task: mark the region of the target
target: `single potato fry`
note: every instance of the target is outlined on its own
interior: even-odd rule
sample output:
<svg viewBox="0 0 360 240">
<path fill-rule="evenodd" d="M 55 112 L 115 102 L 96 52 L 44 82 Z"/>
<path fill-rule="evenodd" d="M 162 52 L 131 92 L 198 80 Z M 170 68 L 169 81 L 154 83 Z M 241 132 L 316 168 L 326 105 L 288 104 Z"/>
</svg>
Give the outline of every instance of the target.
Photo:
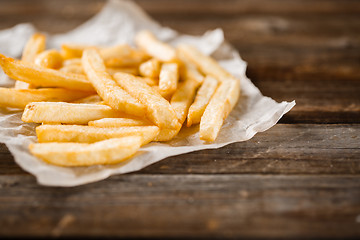
<svg viewBox="0 0 360 240">
<path fill-rule="evenodd" d="M 102 100 L 100 96 L 96 94 L 92 95 L 91 95 L 87 97 L 79 99 L 75 101 L 72 102 L 74 103 L 87 103 L 89 104 L 102 102 Z"/>
<path fill-rule="evenodd" d="M 80 98 L 90 95 L 92 93 L 87 92 L 77 91 L 58 88 L 52 88 L 30 89 L 24 89 L 4 88 L 0 88 L 0 106 L 24 109 L 26 105 L 32 102 L 47 101 L 73 101 Z"/>
<path fill-rule="evenodd" d="M 99 49 L 100 54 L 103 60 L 105 61 L 112 58 L 123 57 L 127 58 L 126 57 L 131 55 L 133 51 L 133 49 L 127 44 L 119 44 L 117 45 L 108 47 L 104 47 Z"/>
<path fill-rule="evenodd" d="M 46 87 L 62 87 L 67 89 L 71 89 L 85 91 L 95 91 L 91 84 L 84 75 L 66 73 L 55 70 L 37 66 L 31 63 L 27 63 L 12 59 L 0 54 L 0 65 L 5 73 L 10 77 L 16 80 L 27 82 L 33 84 L 37 86 Z"/>
<path fill-rule="evenodd" d="M 41 125 L 36 128 L 36 133 L 38 137 L 38 142 L 70 142 L 91 143 L 108 139 L 112 138 L 116 138 L 128 136 L 142 136 L 142 146 L 150 142 L 157 136 L 159 132 L 159 128 L 155 126 L 138 126 L 130 127 L 108 128 L 94 127 L 90 126 L 72 125 Z"/>
<path fill-rule="evenodd" d="M 138 69 L 135 67 L 117 67 L 115 68 L 107 67 L 106 70 L 110 75 L 113 75 L 118 72 L 123 72 L 135 75 L 139 74 L 138 73 Z"/>
<path fill-rule="evenodd" d="M 240 80 L 232 78 L 230 79 L 225 79 L 218 88 L 208 104 L 202 117 L 201 116 L 200 129 L 200 139 L 207 141 L 214 141 L 218 135 L 223 122 L 229 114 L 235 105 L 238 100 L 240 93 Z"/>
<path fill-rule="evenodd" d="M 187 78 L 180 86 L 175 92 L 171 99 L 170 103 L 175 112 L 180 123 L 183 124 L 185 120 L 188 113 L 189 108 L 194 98 L 195 92 L 199 85 L 199 83 L 190 78 Z"/>
<path fill-rule="evenodd" d="M 181 66 L 180 75 L 182 79 L 191 79 L 194 81 L 195 81 L 201 85 L 204 80 L 204 76 L 198 71 L 196 66 L 185 58 L 181 52 L 178 51 L 178 56 L 181 61 L 182 65 Z"/>
<path fill-rule="evenodd" d="M 196 97 L 193 103 L 190 107 L 188 112 L 187 121 L 187 127 L 189 127 L 194 124 L 200 123 L 201 118 L 211 98 L 214 94 L 216 90 L 218 85 L 218 81 L 214 78 L 210 76 L 207 76 L 204 81 L 202 85 L 198 91 L 196 95 Z"/>
<path fill-rule="evenodd" d="M 78 65 L 82 66 L 82 62 L 81 58 L 73 58 L 71 59 L 67 59 L 63 61 L 63 66 L 74 65 Z"/>
<path fill-rule="evenodd" d="M 67 65 L 59 69 L 59 71 L 66 73 L 77 74 L 83 75 L 85 74 L 82 66 L 81 65 L 77 65 L 75 64 L 73 65 Z"/>
<path fill-rule="evenodd" d="M 155 124 L 160 127 L 161 131 L 158 137 L 157 136 L 158 141 L 165 141 L 170 140 L 173 136 L 167 135 L 169 134 L 163 136 L 163 131 L 167 131 L 166 129 L 174 130 L 175 132 L 180 130 L 181 126 L 176 116 L 176 114 L 167 100 L 166 100 L 158 93 L 154 89 L 138 79 L 134 76 L 129 74 L 123 73 L 118 73 L 114 75 L 115 81 L 124 89 L 130 94 L 141 102 L 146 106 L 146 117 Z"/>
<path fill-rule="evenodd" d="M 93 48 L 91 48 L 84 51 L 82 61 L 83 67 L 89 79 L 93 85 L 97 92 L 100 97 L 110 106 L 115 110 L 122 111 L 131 115 L 139 116 L 143 116 L 145 111 L 145 106 L 136 99 L 130 95 L 120 87 L 116 83 L 112 78 L 106 71 L 106 68 L 102 59 L 97 50 Z"/>
<path fill-rule="evenodd" d="M 44 51 L 46 46 L 46 37 L 44 34 L 36 33 L 34 34 L 33 34 L 26 44 L 23 51 L 21 60 L 25 62 L 33 63 L 35 59 L 36 55 Z"/>
<path fill-rule="evenodd" d="M 77 124 L 88 124 L 89 121 L 105 118 L 111 118 L 122 117 L 125 115 L 122 113 L 114 110 L 110 107 L 105 105 L 93 104 L 66 103 L 66 102 L 32 102 L 26 106 L 22 116 L 22 121 L 26 122 L 43 123 L 54 123 Z"/>
<path fill-rule="evenodd" d="M 34 62 L 36 55 L 40 53 L 45 50 L 46 44 L 46 36 L 42 34 L 38 33 L 36 33 L 32 35 L 32 36 L 28 41 L 25 46 L 23 51 L 21 60 L 25 62 L 34 63 Z M 16 81 L 15 84 L 15 88 L 20 89 L 24 89 L 35 88 L 35 86 L 25 82 L 20 81 Z"/>
<path fill-rule="evenodd" d="M 55 69 L 59 69 L 62 65 L 63 59 L 61 55 L 57 50 L 53 49 L 49 50 L 47 50 L 40 53 L 36 56 L 34 61 L 36 65 L 47 68 Z"/>
<path fill-rule="evenodd" d="M 99 47 L 99 52 L 104 62 L 107 67 L 133 67 L 137 66 L 142 62 L 149 58 L 143 51 L 133 49 L 133 48 L 126 44 L 115 45 L 117 46 L 103 47 Z M 81 58 L 84 50 L 87 48 L 95 47 L 94 46 L 77 44 L 62 44 L 62 54 L 65 59 L 74 59 Z"/>
<path fill-rule="evenodd" d="M 153 78 L 144 77 L 140 77 L 136 76 L 138 80 L 145 82 L 146 84 L 150 86 L 154 86 L 158 85 L 158 80 Z"/>
<path fill-rule="evenodd" d="M 187 45 L 182 45 L 178 47 L 178 52 L 180 52 L 184 58 L 196 65 L 204 74 L 213 76 L 214 77 L 218 80 L 222 82 L 224 80 L 229 78 L 233 78 L 233 76 L 229 73 L 217 63 L 214 59 L 209 56 L 207 56 L 202 53 L 197 49 L 194 47 Z"/>
<path fill-rule="evenodd" d="M 135 43 L 148 54 L 153 57 L 161 61 L 168 62 L 176 61 L 176 51 L 169 45 L 158 40 L 150 31 L 144 30 L 136 34 L 135 39 Z"/>
<path fill-rule="evenodd" d="M 113 128 L 129 126 L 145 126 L 154 125 L 148 121 L 143 119 L 125 118 L 104 118 L 102 119 L 97 120 L 93 121 L 91 121 L 87 124 L 90 126 L 99 127 L 109 128 Z"/>
<path fill-rule="evenodd" d="M 75 44 L 62 44 L 61 48 L 61 52 L 62 56 L 64 59 L 81 58 L 84 50 L 85 50 L 86 48 L 93 47 L 89 45 Z"/>
<path fill-rule="evenodd" d="M 171 96 L 175 91 L 177 87 L 179 76 L 178 64 L 174 63 L 164 63 L 161 68 L 159 79 L 159 88 L 162 96 Z"/>
<path fill-rule="evenodd" d="M 103 59 L 106 66 L 108 67 L 117 68 L 136 67 L 136 68 L 143 62 L 150 58 L 144 51 L 137 49 L 135 49 L 126 44 L 121 44 L 116 46 L 100 48 L 100 54 Z"/>
<path fill-rule="evenodd" d="M 141 76 L 152 78 L 156 78 L 159 77 L 160 69 L 160 62 L 156 59 L 151 59 L 143 63 L 139 66 L 139 72 Z"/>
<path fill-rule="evenodd" d="M 102 164 L 115 164 L 123 161 L 134 155 L 140 147 L 142 142 L 142 138 L 138 136 L 128 136 L 130 137 L 115 138 L 90 144 L 82 143 L 44 143 L 30 144 L 29 149 L 32 154 L 46 162 L 56 165 L 69 167 L 82 166 L 88 166 Z"/>
</svg>

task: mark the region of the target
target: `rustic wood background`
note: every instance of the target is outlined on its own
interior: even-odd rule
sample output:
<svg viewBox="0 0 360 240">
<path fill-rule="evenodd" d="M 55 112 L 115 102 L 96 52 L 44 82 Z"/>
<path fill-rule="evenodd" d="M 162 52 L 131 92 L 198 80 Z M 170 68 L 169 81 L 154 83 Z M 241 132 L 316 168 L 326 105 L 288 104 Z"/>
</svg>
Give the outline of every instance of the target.
<svg viewBox="0 0 360 240">
<path fill-rule="evenodd" d="M 238 49 L 241 55 L 248 63 L 248 75 L 264 94 L 279 101 L 296 99 L 297 106 L 282 119 L 278 125 L 246 142 L 233 144 L 217 150 L 207 150 L 169 158 L 136 173 L 116 176 L 104 181 L 73 188 L 50 188 L 37 185 L 34 177 L 19 168 L 4 145 L 0 145 L 0 237 L 13 236 L 44 237 L 49 236 L 134 237 L 167 238 L 171 237 L 234 238 L 360 238 L 360 9 L 360 0 L 181 0 L 177 1 L 157 0 L 138 0 L 139 4 L 154 18 L 162 24 L 187 34 L 203 34 L 206 30 L 220 27 L 224 30 L 226 39 Z M 11 27 L 17 23 L 32 22 L 40 30 L 56 33 L 70 30 L 88 19 L 102 8 L 104 1 L 94 0 L 90 1 L 0 0 L 0 29 Z"/>
</svg>

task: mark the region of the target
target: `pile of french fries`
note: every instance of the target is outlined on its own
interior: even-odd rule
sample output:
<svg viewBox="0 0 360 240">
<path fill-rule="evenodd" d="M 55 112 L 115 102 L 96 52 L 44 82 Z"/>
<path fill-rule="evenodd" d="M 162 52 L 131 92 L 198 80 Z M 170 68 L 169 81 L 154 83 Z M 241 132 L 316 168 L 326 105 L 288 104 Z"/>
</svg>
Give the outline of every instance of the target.
<svg viewBox="0 0 360 240">
<path fill-rule="evenodd" d="M 46 37 L 38 32 L 31 37 L 24 48 L 21 60 L 16 60 L 0 54 L 0 65 L 5 73 L 16 81 L 14 88 L 0 88 L 0 106 L 23 109 L 22 121 L 26 122 L 40 123 L 36 130 L 39 143 L 31 144 L 28 148 L 32 154 L 49 163 L 62 166 L 88 166 L 98 164 L 111 164 L 118 163 L 134 155 L 140 147 L 152 141 L 169 141 L 176 136 L 186 121 L 187 127 L 200 123 L 199 135 L 201 140 L 212 142 L 216 139 L 224 120 L 229 114 L 238 100 L 240 92 L 240 81 L 226 71 L 215 60 L 189 45 L 181 45 L 176 48 L 158 40 L 151 32 L 145 30 L 138 33 L 135 37 L 136 48 L 126 44 L 109 47 L 101 47 L 73 44 L 63 44 L 60 50 L 46 50 Z"/>
</svg>

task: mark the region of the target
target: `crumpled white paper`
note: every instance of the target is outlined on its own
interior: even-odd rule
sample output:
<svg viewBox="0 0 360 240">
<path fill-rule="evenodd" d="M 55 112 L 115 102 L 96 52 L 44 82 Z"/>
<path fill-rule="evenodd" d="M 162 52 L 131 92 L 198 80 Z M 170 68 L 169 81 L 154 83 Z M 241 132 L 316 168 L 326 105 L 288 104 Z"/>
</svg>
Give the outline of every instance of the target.
<svg viewBox="0 0 360 240">
<path fill-rule="evenodd" d="M 209 144 L 199 140 L 198 126 L 188 128 L 184 127 L 176 138 L 166 143 L 151 143 L 142 148 L 136 156 L 125 162 L 114 165 L 100 165 L 89 167 L 79 167 L 73 168 L 59 167 L 48 164 L 32 156 L 28 150 L 28 145 L 36 141 L 35 130 L 36 124 L 28 124 L 21 121 L 22 111 L 7 109 L 0 109 L 0 142 L 5 143 L 19 165 L 25 170 L 35 175 L 39 184 L 51 186 L 75 186 L 101 180 L 112 175 L 136 171 L 170 156 L 181 154 L 203 149 L 218 148 L 234 142 L 246 141 L 253 137 L 256 133 L 264 131 L 275 125 L 277 121 L 295 105 L 295 101 L 278 103 L 268 97 L 263 96 L 260 92 L 245 75 L 246 64 L 232 47 L 224 41 L 223 33 L 221 29 L 206 32 L 203 36 L 196 36 L 182 35 L 168 28 L 162 27 L 142 11 L 137 5 L 130 1 L 112 0 L 107 3 L 100 13 L 79 27 L 67 33 L 48 37 L 48 47 L 59 48 L 61 43 L 69 42 L 102 45 L 112 45 L 120 43 L 128 43 L 133 44 L 132 40 L 135 33 L 142 29 L 148 29 L 155 33 L 158 38 L 175 46 L 180 43 L 186 43 L 194 45 L 206 54 L 212 54 L 220 63 L 226 69 L 241 80 L 241 96 L 238 103 L 226 120 L 217 139 L 214 143 Z M 26 41 L 36 29 L 30 24 L 20 24 L 10 29 L 0 31 L 0 52 L 8 56 L 19 57 Z M 10 86 L 14 82 L 8 79 L 0 69 L 0 86 Z"/>
</svg>

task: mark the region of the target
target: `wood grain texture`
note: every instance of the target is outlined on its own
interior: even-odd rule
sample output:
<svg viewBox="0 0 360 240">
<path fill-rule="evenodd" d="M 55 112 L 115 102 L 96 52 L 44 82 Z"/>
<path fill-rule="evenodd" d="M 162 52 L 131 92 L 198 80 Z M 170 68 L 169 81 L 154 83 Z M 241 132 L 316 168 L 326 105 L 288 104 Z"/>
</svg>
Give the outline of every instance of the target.
<svg viewBox="0 0 360 240">
<path fill-rule="evenodd" d="M 293 176 L 229 175 L 168 175 L 164 176 L 150 175 L 128 175 L 113 177 L 106 181 L 75 188 L 56 189 L 36 186 L 31 176 L 0 176 L 0 219 L 2 235 L 21 236 L 73 236 L 164 237 L 190 237 L 219 238 L 248 237 L 257 238 L 347 237 L 359 236 L 358 220 L 360 209 L 359 201 L 360 197 L 360 178 L 345 176 Z"/>
<path fill-rule="evenodd" d="M 135 173 L 111 177 L 107 180 L 75 188 L 48 188 L 37 185 L 34 177 L 20 169 L 13 160 L 5 145 L 0 144 L 0 238 L 12 236 L 43 237 L 51 236 L 159 238 L 165 239 L 189 237 L 209 239 L 227 239 L 249 238 L 253 239 L 354 238 L 360 237 L 360 12 L 360 0 L 189 0 L 137 0 L 136 2 L 157 21 L 182 33 L 201 35 L 209 29 L 222 28 L 226 38 L 240 53 L 242 58 L 248 62 L 247 74 L 264 95 L 272 97 L 277 101 L 296 101 L 298 105 L 280 120 L 280 124 L 246 142 L 232 144 L 219 149 L 201 151 L 168 158 Z M 104 4 L 105 0 L 32 0 L 0 0 L 0 30 L 22 22 L 32 22 L 39 30 L 54 33 L 69 31 L 93 16 Z"/>
</svg>

